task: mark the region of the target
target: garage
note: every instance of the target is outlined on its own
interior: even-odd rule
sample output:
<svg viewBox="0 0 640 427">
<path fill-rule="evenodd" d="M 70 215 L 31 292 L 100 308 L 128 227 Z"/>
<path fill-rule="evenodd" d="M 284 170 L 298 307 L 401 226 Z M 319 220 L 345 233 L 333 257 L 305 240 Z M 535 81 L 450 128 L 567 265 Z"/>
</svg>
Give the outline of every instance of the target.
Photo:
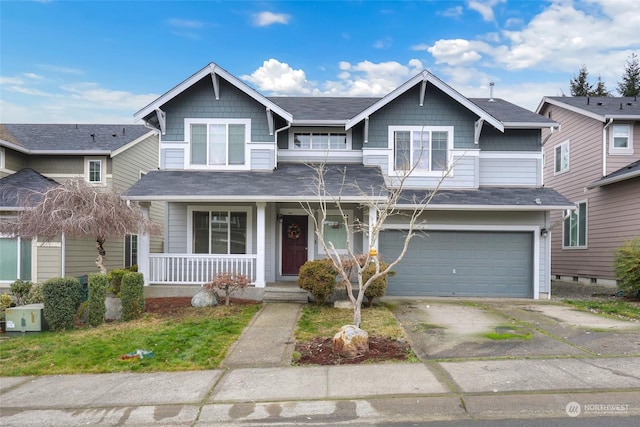
<svg viewBox="0 0 640 427">
<path fill-rule="evenodd" d="M 459 231 L 430 231 L 419 233 L 411 240 L 409 248 L 404 258 L 395 268 L 396 274 L 389 278 L 387 295 L 404 296 L 524 297 L 533 297 L 533 232 Z M 383 259 L 394 260 L 401 251 L 406 231 L 398 230 L 388 230 L 380 234 L 379 251 Z"/>
</svg>

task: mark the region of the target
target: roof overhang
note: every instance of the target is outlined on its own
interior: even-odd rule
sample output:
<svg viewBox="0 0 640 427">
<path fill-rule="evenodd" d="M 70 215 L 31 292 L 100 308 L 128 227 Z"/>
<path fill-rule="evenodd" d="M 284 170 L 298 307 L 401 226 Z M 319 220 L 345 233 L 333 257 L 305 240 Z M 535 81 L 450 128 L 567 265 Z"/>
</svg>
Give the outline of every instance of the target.
<svg viewBox="0 0 640 427">
<path fill-rule="evenodd" d="M 545 104 L 554 105 L 587 117 L 597 120 L 603 123 L 611 119 L 616 120 L 628 121 L 635 120 L 640 120 L 640 115 L 634 114 L 598 114 L 573 105 L 568 104 L 553 98 L 543 97 L 535 112 L 540 114 Z"/>
<path fill-rule="evenodd" d="M 0 142 L 0 146 L 3 146 L 25 154 L 40 155 L 89 155 L 94 156 L 111 155 L 112 152 L 109 150 L 32 150 L 19 145 L 14 144 L 4 140 Z"/>
<path fill-rule="evenodd" d="M 430 83 L 445 93 L 453 99 L 503 133 L 504 127 L 503 123 L 492 116 L 435 76 L 426 70 L 424 70 L 412 78 L 372 105 L 345 123 L 345 129 L 348 130 L 388 104 L 418 84 Z"/>
<path fill-rule="evenodd" d="M 459 211 L 539 211 L 562 210 L 572 210 L 576 208 L 574 204 L 564 205 L 483 205 L 472 205 L 450 204 L 438 204 L 430 203 L 424 210 L 445 210 L 450 211 L 454 210 Z M 398 204 L 396 207 L 403 210 L 421 208 L 421 205 L 409 204 Z"/>
<path fill-rule="evenodd" d="M 521 122 L 503 122 L 504 128 L 507 129 L 532 129 L 536 128 L 543 129 L 553 128 L 557 128 L 561 125 L 557 122 L 549 123 Z"/>
<path fill-rule="evenodd" d="M 608 178 L 604 178 L 594 182 L 588 185 L 585 189 L 591 189 L 623 181 L 640 176 L 640 170 L 637 170 L 626 174 L 622 174 Z"/>
<path fill-rule="evenodd" d="M 286 111 L 228 72 L 214 63 L 210 63 L 199 71 L 170 90 L 145 107 L 134 114 L 134 121 L 143 120 L 152 113 L 156 114 L 156 109 L 160 109 L 165 104 L 178 96 L 186 90 L 204 78 L 210 76 L 214 78 L 218 75 L 231 84 L 287 121 L 291 122 L 293 119 L 293 115 Z"/>
<path fill-rule="evenodd" d="M 250 195 L 244 196 L 209 196 L 205 195 L 201 196 L 175 195 L 149 196 L 127 196 L 126 194 L 121 197 L 126 200 L 139 201 L 146 201 L 150 202 L 154 201 L 177 202 L 195 202 L 199 203 L 206 202 L 302 202 L 328 202 L 327 197 L 313 196 L 267 196 L 254 196 Z M 340 197 L 340 202 L 345 203 L 382 202 L 387 201 L 387 197 L 383 197 L 361 196 L 359 197 Z"/>
</svg>

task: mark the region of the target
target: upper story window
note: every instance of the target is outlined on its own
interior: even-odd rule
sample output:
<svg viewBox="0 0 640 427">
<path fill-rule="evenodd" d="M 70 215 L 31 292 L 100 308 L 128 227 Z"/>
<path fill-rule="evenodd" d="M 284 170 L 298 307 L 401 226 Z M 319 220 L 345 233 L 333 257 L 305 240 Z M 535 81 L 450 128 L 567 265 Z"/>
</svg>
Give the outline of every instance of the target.
<svg viewBox="0 0 640 427">
<path fill-rule="evenodd" d="M 186 121 L 187 130 L 185 134 L 189 136 L 190 166 L 230 166 L 243 165 L 247 164 L 246 153 L 246 146 L 250 132 L 250 121 L 242 119 L 191 119 Z"/>
<path fill-rule="evenodd" d="M 577 209 L 566 213 L 569 215 L 565 220 L 563 227 L 563 248 L 586 248 L 587 242 L 587 202 L 585 201 L 577 204 Z"/>
<path fill-rule="evenodd" d="M 449 166 L 449 154 L 453 144 L 453 127 L 421 127 L 393 126 L 389 128 L 390 138 L 393 142 L 394 152 L 394 170 L 399 171 L 407 171 L 414 167 L 417 172 L 442 172 L 447 170 Z"/>
<path fill-rule="evenodd" d="M 569 170 L 570 148 L 570 144 L 568 140 L 554 147 L 555 152 L 554 159 L 554 174 L 562 173 Z"/>
<path fill-rule="evenodd" d="M 632 126 L 629 124 L 614 124 L 611 131 L 610 146 L 609 154 L 633 154 L 633 149 Z"/>
<path fill-rule="evenodd" d="M 324 150 L 347 150 L 347 133 L 323 133 L 309 132 L 307 133 L 294 133 L 293 145 L 293 149 Z"/>
<path fill-rule="evenodd" d="M 105 176 L 106 158 L 102 157 L 85 157 L 85 178 L 89 183 L 94 184 L 105 184 Z"/>
</svg>

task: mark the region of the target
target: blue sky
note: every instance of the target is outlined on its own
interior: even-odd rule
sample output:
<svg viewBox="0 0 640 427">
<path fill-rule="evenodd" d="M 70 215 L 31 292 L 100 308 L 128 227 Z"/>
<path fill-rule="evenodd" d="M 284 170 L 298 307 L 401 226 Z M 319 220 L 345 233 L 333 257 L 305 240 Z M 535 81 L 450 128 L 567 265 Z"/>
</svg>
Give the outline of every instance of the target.
<svg viewBox="0 0 640 427">
<path fill-rule="evenodd" d="M 584 63 L 593 83 L 600 74 L 610 91 L 615 89 L 631 52 L 640 55 L 640 1 L 634 0 L 516 1 L 512 0 L 420 1 L 16 1 L 0 0 L 0 123 L 133 123 L 132 114 L 212 61 L 267 95 L 382 96 L 425 68 L 468 97 L 489 97 L 489 82 L 495 82 L 494 95 L 534 111 L 543 96 L 569 94 L 569 81 Z"/>
</svg>

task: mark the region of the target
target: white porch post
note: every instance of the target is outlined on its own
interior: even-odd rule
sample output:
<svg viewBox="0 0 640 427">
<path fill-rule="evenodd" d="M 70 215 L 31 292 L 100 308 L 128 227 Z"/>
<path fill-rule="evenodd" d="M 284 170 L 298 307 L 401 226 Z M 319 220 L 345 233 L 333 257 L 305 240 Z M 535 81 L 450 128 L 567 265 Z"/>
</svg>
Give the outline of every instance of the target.
<svg viewBox="0 0 640 427">
<path fill-rule="evenodd" d="M 149 286 L 149 263 L 150 241 L 148 234 L 138 234 L 138 272 L 143 274 L 144 280 L 144 286 Z M 140 206 L 143 214 L 145 218 L 149 218 L 150 203 L 141 203 Z"/>
<path fill-rule="evenodd" d="M 373 207 L 369 207 L 368 218 L 368 239 L 369 249 L 375 248 L 377 251 L 378 247 L 378 239 L 373 240 L 374 236 L 373 235 L 374 226 L 377 220 L 377 210 Z"/>
<path fill-rule="evenodd" d="M 265 275 L 265 251 L 266 229 L 266 216 L 265 212 L 266 208 L 266 202 L 256 202 L 257 210 L 257 214 L 256 218 L 257 224 L 257 232 L 256 239 L 257 243 L 256 254 L 256 269 L 255 286 L 262 288 L 266 286 Z"/>
</svg>

